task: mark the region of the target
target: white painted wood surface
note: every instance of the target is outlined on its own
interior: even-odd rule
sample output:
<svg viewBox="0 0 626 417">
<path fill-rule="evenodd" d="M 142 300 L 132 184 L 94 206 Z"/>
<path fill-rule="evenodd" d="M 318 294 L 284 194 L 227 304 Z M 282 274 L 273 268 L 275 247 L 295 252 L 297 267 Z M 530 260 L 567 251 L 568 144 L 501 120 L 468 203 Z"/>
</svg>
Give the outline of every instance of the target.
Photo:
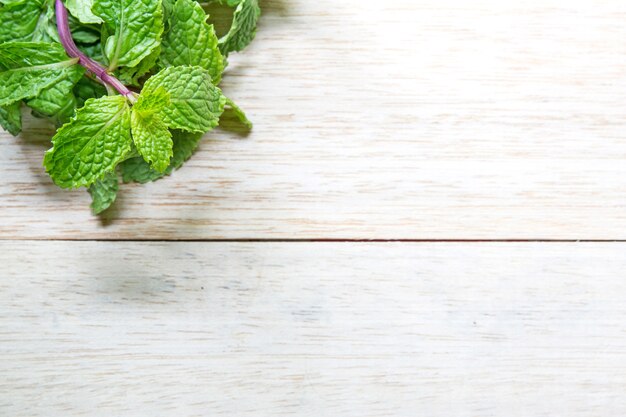
<svg viewBox="0 0 626 417">
<path fill-rule="evenodd" d="M 336 243 L 104 242 L 98 240 L 327 239 L 626 239 L 626 3 L 616 0 L 468 1 L 454 0 L 343 1 L 267 0 L 258 39 L 245 54 L 233 56 L 223 89 L 249 112 L 257 127 L 248 137 L 222 130 L 210 135 L 188 165 L 169 179 L 145 186 L 124 186 L 116 209 L 101 220 L 91 217 L 86 193 L 56 190 L 40 167 L 52 128 L 30 118 L 20 140 L 0 132 L 0 417 L 203 417 L 207 416 L 484 417 L 623 417 L 626 413 L 626 280 L 626 243 Z"/>
<path fill-rule="evenodd" d="M 625 244 L 526 244 L 181 243 L 59 242 L 3 242 L 0 251 L 0 415 L 15 417 L 77 417 L 306 416 L 384 417 L 517 416 L 620 417 L 626 415 L 626 317 Z"/>
<path fill-rule="evenodd" d="M 40 162 L 52 129 L 29 122 L 21 140 L 0 134 L 0 238 L 129 239 L 368 238 L 441 239 L 626 239 L 626 2 L 619 0 L 586 1 L 530 0 L 519 2 L 495 0 L 400 0 L 392 2 L 361 0 L 267 0 L 258 39 L 247 52 L 232 58 L 223 89 L 249 112 L 257 127 L 246 139 L 233 133 L 215 132 L 203 143 L 201 152 L 172 178 L 153 185 L 123 187 L 118 208 L 103 221 L 90 217 L 86 193 L 57 191 L 43 172 Z"/>
</svg>

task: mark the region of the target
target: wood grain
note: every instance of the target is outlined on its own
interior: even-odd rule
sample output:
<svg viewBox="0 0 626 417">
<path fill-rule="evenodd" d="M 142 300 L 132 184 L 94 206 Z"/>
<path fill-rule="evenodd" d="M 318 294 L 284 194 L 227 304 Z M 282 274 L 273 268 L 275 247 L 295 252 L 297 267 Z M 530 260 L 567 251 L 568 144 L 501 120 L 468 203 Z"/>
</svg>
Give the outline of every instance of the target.
<svg viewBox="0 0 626 417">
<path fill-rule="evenodd" d="M 256 416 L 436 417 L 463 416 L 623 416 L 626 412 L 626 371 L 625 244 L 330 244 L 50 242 L 0 242 L 0 414 L 15 417 L 65 417 Z"/>
<path fill-rule="evenodd" d="M 257 41 L 243 54 L 232 57 L 223 91 L 242 105 L 257 125 L 248 137 L 224 129 L 208 136 L 196 158 L 171 178 L 148 186 L 124 186 L 117 208 L 101 221 L 90 216 L 86 193 L 57 191 L 43 171 L 41 161 L 53 129 L 29 119 L 22 139 L 0 134 L 0 238 L 127 239 L 284 239 L 288 238 L 413 239 L 626 239 L 626 24 L 626 3 L 618 0 L 588 1 L 534 0 L 520 2 L 443 0 L 346 1 L 268 0 Z"/>
</svg>

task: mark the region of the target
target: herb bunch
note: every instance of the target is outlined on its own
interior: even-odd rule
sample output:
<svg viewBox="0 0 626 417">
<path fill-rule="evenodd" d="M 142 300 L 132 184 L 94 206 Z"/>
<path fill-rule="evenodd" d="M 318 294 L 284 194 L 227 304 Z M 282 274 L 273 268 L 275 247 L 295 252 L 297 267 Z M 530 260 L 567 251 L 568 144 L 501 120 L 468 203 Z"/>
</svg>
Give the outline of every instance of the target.
<svg viewBox="0 0 626 417">
<path fill-rule="evenodd" d="M 110 207 L 117 195 L 119 176 L 126 182 L 147 182 L 157 180 L 178 168 L 192 155 L 203 135 L 218 126 L 225 108 L 229 108 L 248 129 L 252 127 L 245 115 L 218 87 L 227 64 L 228 53 L 241 51 L 254 39 L 260 12 L 258 0 L 215 0 L 202 3 L 190 0 L 0 0 L 0 126 L 17 137 L 21 130 L 21 107 L 29 107 L 35 116 L 48 118 L 59 127 L 52 140 L 52 148 L 46 152 L 43 164 L 54 183 L 63 188 L 87 187 L 92 197 L 92 210 L 96 215 Z M 232 23 L 223 36 L 218 37 L 206 9 L 214 6 L 234 8 Z"/>
</svg>

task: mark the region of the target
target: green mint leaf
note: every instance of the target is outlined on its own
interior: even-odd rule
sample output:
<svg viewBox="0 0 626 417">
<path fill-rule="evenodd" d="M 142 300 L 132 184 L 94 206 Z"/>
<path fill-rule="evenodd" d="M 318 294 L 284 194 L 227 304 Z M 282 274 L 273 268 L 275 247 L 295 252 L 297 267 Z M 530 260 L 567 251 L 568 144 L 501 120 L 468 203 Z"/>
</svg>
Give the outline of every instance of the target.
<svg viewBox="0 0 626 417">
<path fill-rule="evenodd" d="M 172 131 L 173 147 L 173 155 L 169 167 L 162 173 L 154 170 L 150 166 L 142 157 L 134 158 L 124 161 L 120 166 L 124 183 L 131 182 L 145 183 L 157 180 L 166 175 L 170 175 L 175 170 L 179 168 L 190 158 L 197 148 L 203 135 L 199 133 L 192 133 L 176 130 Z"/>
<path fill-rule="evenodd" d="M 32 36 L 32 41 L 41 42 L 59 42 L 59 37 L 57 32 L 54 5 L 54 0 L 43 0 L 43 8 Z"/>
<path fill-rule="evenodd" d="M 53 147 L 46 153 L 43 164 L 55 183 L 62 188 L 76 188 L 90 185 L 107 173 L 112 171 L 115 167 L 131 150 L 132 141 L 130 133 L 130 110 L 126 98 L 122 96 L 108 96 L 97 99 L 91 99 L 86 102 L 84 107 L 78 110 L 76 116 L 67 124 L 62 127 L 52 139 Z"/>
<path fill-rule="evenodd" d="M 134 67 L 151 53 L 160 44 L 160 40 L 163 29 L 163 12 L 160 0 L 94 0 L 92 11 L 104 20 L 107 32 L 111 34 L 106 41 L 104 48 L 105 54 L 109 62 L 109 69 L 115 69 L 121 66 Z"/>
<path fill-rule="evenodd" d="M 227 55 L 231 52 L 239 52 L 249 45 L 256 35 L 257 23 L 261 14 L 261 10 L 258 4 L 258 0 L 240 0 L 234 13 L 232 25 L 228 33 L 219 40 L 221 50 L 223 55 Z M 234 6 L 235 1 L 227 1 L 227 5 Z"/>
<path fill-rule="evenodd" d="M 193 133 L 175 130 L 172 133 L 174 144 L 174 154 L 172 158 L 171 163 L 165 173 L 169 175 L 175 170 L 180 168 L 193 154 L 196 150 L 203 136 L 201 133 Z"/>
<path fill-rule="evenodd" d="M 161 52 L 161 47 L 157 46 L 150 55 L 145 58 L 135 67 L 124 67 L 119 70 L 118 77 L 124 84 L 138 86 L 140 85 L 140 78 L 149 73 L 155 66 Z"/>
<path fill-rule="evenodd" d="M 68 58 L 60 44 L 54 44 L 30 42 L 12 42 L 0 44 L 0 67 L 5 68 L 0 73 L 0 107 L 20 100 L 37 96 L 41 91 L 62 80 L 75 77 L 84 74 L 84 69 L 76 64 L 77 60 Z"/>
<path fill-rule="evenodd" d="M 214 3 L 231 7 L 235 7 L 239 5 L 243 0 L 209 0 L 207 3 L 210 5 Z"/>
<path fill-rule="evenodd" d="M 94 24 L 84 24 L 75 18 L 70 16 L 68 20 L 69 20 L 69 25 L 72 35 L 73 40 L 78 44 L 90 45 L 97 43 L 101 40 L 101 34 L 98 25 Z"/>
<path fill-rule="evenodd" d="M 226 97 L 226 108 L 224 114 L 227 116 L 232 115 L 248 129 L 253 129 L 253 124 L 247 117 L 243 110 L 238 106 L 230 99 Z"/>
<path fill-rule="evenodd" d="M 159 87 L 153 91 L 140 94 L 133 108 L 133 109 L 144 117 L 150 116 L 158 114 L 171 103 L 169 94 L 164 87 Z"/>
<path fill-rule="evenodd" d="M 231 7 L 234 7 L 242 3 L 242 0 L 222 0 L 221 3 L 225 4 Z"/>
<path fill-rule="evenodd" d="M 175 4 L 176 0 L 162 0 L 162 4 L 164 15 L 164 21 L 167 22 L 171 14 Z"/>
<path fill-rule="evenodd" d="M 115 202 L 119 188 L 118 178 L 115 171 L 108 173 L 101 179 L 96 181 L 89 187 L 88 191 L 92 198 L 91 208 L 94 215 L 100 214 L 106 210 Z"/>
<path fill-rule="evenodd" d="M 78 48 L 89 57 L 98 62 L 104 62 L 105 60 L 102 50 L 101 45 L 98 43 L 94 44 L 88 45 L 78 45 Z"/>
<path fill-rule="evenodd" d="M 167 174 L 165 173 L 161 173 L 152 169 L 148 163 L 141 157 L 135 157 L 124 161 L 119 166 L 121 170 L 123 180 L 125 183 L 134 182 L 143 184 L 158 180 Z"/>
<path fill-rule="evenodd" d="M 164 172 L 170 164 L 170 160 L 173 155 L 173 146 L 172 135 L 163 121 L 160 114 L 164 107 L 168 106 L 170 102 L 169 94 L 162 88 L 157 90 L 152 95 L 140 95 L 137 102 L 133 107 L 131 118 L 131 128 L 134 143 L 138 152 L 153 169 L 159 172 Z"/>
<path fill-rule="evenodd" d="M 77 100 L 77 107 L 83 107 L 85 102 L 89 99 L 94 98 L 99 98 L 103 96 L 108 95 L 106 89 L 102 84 L 91 79 L 84 75 L 76 84 L 73 90 Z"/>
<path fill-rule="evenodd" d="M 94 32 L 87 30 L 78 29 L 72 31 L 72 36 L 75 42 L 81 44 L 94 44 L 100 40 L 100 35 Z"/>
<path fill-rule="evenodd" d="M 37 31 L 38 25 L 43 9 L 43 0 L 21 0 L 9 3 L 0 9 L 0 43 L 12 41 L 29 41 L 33 40 L 33 34 Z"/>
<path fill-rule="evenodd" d="M 66 123 L 74 114 L 77 103 L 76 98 L 71 91 L 74 84 L 66 79 L 43 90 L 36 98 L 26 101 L 26 105 L 32 109 L 35 116 L 42 117 L 48 117 L 58 125 Z"/>
<path fill-rule="evenodd" d="M 162 50 L 160 59 L 162 67 L 173 66 L 200 66 L 208 71 L 215 85 L 219 84 L 225 67 L 223 58 L 218 46 L 218 39 L 215 33 L 214 27 L 206 22 L 207 16 L 202 8 L 196 1 L 188 0 L 178 0 L 174 5 L 169 17 L 169 30 L 165 35 L 162 42 Z"/>
<path fill-rule="evenodd" d="M 68 71 L 54 84 L 41 91 L 35 98 L 26 101 L 26 104 L 33 110 L 36 115 L 52 118 L 56 123 L 60 125 L 67 122 L 74 114 L 77 103 L 75 95 L 73 93 L 73 89 L 76 83 L 81 79 L 83 75 L 81 71 Z"/>
<path fill-rule="evenodd" d="M 157 89 L 164 88 L 170 96 L 170 105 L 164 108 L 161 113 L 163 120 L 168 127 L 187 131 L 205 133 L 217 126 L 225 105 L 225 99 L 220 90 L 212 84 L 210 75 L 205 69 L 198 67 L 179 66 L 181 67 L 168 67 L 146 81 L 142 93 L 146 95 L 154 94 Z"/>
<path fill-rule="evenodd" d="M 66 0 L 65 3 L 66 6 L 72 15 L 77 18 L 81 22 L 87 24 L 98 24 L 104 22 L 92 12 L 92 8 L 94 4 L 94 0 Z"/>
<path fill-rule="evenodd" d="M 58 42 L 58 36 L 55 23 L 54 0 L 17 0 L 6 3 L 6 7 L 0 8 L 0 43 L 14 41 L 27 41 Z"/>
<path fill-rule="evenodd" d="M 21 104 L 19 101 L 14 103 L 0 108 L 0 124 L 3 128 L 14 136 L 18 136 L 21 131 L 22 127 L 21 116 L 21 109 L 20 111 Z"/>
</svg>

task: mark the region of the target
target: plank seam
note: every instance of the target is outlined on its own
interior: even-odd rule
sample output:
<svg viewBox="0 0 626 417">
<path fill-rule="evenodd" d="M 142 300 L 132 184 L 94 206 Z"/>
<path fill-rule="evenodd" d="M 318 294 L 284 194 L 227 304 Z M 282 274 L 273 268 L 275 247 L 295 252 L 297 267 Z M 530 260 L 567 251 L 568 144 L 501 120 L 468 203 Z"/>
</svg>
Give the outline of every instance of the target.
<svg viewBox="0 0 626 417">
<path fill-rule="evenodd" d="M 14 239 L 10 239 L 0 238 L 0 242 L 121 242 L 154 243 L 178 242 L 199 243 L 626 243 L 626 240 L 584 239 L 105 239 L 62 238 L 48 239 L 44 238 Z"/>
</svg>

